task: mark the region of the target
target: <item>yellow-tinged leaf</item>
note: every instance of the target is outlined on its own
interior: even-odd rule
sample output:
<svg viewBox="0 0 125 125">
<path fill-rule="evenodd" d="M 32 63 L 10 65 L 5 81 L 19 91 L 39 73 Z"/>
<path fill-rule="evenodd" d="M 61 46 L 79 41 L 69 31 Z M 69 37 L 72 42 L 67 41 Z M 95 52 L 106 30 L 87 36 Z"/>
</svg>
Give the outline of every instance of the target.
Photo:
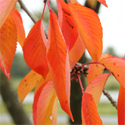
<svg viewBox="0 0 125 125">
<path fill-rule="evenodd" d="M 1 70 L 2 70 L 9 80 L 10 80 L 10 70 L 12 62 L 13 59 L 16 51 L 16 46 L 17 36 L 15 24 L 11 16 L 8 16 L 7 20 L 5 22 L 0 29 L 0 66 Z"/>
<path fill-rule="evenodd" d="M 59 100 L 62 108 L 71 118 L 73 121 L 73 118 L 70 109 L 70 69 L 68 57 L 68 53 L 66 47 L 66 45 L 59 26 L 56 15 L 51 9 L 50 11 L 49 26 L 48 39 L 48 43 L 47 56 L 49 67 L 51 77 L 57 94 Z"/>
<path fill-rule="evenodd" d="M 100 75 L 95 78 L 94 79 L 87 87 L 85 91 L 86 92 L 92 95 L 94 99 L 96 106 L 98 106 L 101 95 L 104 88 L 105 84 L 107 80 L 110 75 L 109 73 L 105 73 Z"/>
<path fill-rule="evenodd" d="M 44 40 L 41 34 L 41 32 L 45 32 L 44 31 L 42 28 L 41 20 L 38 20 L 30 31 L 25 41 L 23 46 L 24 58 L 29 67 L 35 71 L 40 74 L 45 78 L 49 71 L 47 63 L 46 54 L 46 47 L 44 43 L 47 41 L 46 40 L 45 38 Z M 45 40 L 45 42 L 43 41 Z"/>
<path fill-rule="evenodd" d="M 20 13 L 15 9 L 13 7 L 13 9 L 10 14 L 10 15 L 13 19 L 14 22 L 16 26 L 17 32 L 17 39 L 21 46 L 22 48 L 24 43 L 25 37 L 25 33 L 22 20 Z"/>
<path fill-rule="evenodd" d="M 83 91 L 82 102 L 82 125 L 102 125 L 102 120 L 100 118 L 99 114 L 98 114 L 96 105 L 93 98 L 91 94 L 84 92 Z"/>
<path fill-rule="evenodd" d="M 38 90 L 34 98 L 33 109 L 33 120 L 35 125 L 45 125 L 45 124 L 47 125 L 52 124 L 52 120 L 50 118 L 51 114 L 52 116 L 53 106 L 55 106 L 54 102 L 55 103 L 57 102 L 57 98 L 56 94 L 52 81 L 47 81 L 49 82 L 44 83 Z"/>
<path fill-rule="evenodd" d="M 16 4 L 17 0 L 0 0 L 0 29 L 1 27 L 2 26 L 9 15 L 15 4 Z"/>
<path fill-rule="evenodd" d="M 91 64 L 90 63 L 88 72 L 87 76 L 87 80 L 88 84 L 96 77 L 101 74 L 102 74 L 105 68 L 103 65 L 99 64 Z M 103 54 L 100 59 L 99 61 L 101 61 L 101 59 L 109 57 L 111 57 L 111 55 L 109 54 Z M 92 60 L 92 62 L 93 62 L 93 61 Z"/>
<path fill-rule="evenodd" d="M 105 58 L 101 60 L 100 59 L 100 63 L 104 64 L 107 69 L 112 73 L 122 86 L 125 88 L 125 59 L 124 58 L 116 57 L 108 57 L 106 58 Z"/>
<path fill-rule="evenodd" d="M 88 8 L 81 5 L 71 4 L 69 4 L 70 9 L 72 13 L 77 24 L 78 29 L 81 37 L 84 43 L 84 44 L 93 60 L 96 61 L 98 61 L 100 58 L 102 51 L 102 29 L 100 21 L 98 15 L 92 10 Z"/>
<path fill-rule="evenodd" d="M 43 79 L 41 75 L 32 70 L 21 80 L 21 81 L 18 87 L 18 95 L 20 99 L 21 103 L 22 103 L 25 98 L 30 91 L 42 80 L 40 79 Z"/>
<path fill-rule="evenodd" d="M 119 94 L 118 99 L 117 107 L 118 113 L 117 111 L 118 115 L 118 124 L 120 125 L 124 125 L 125 123 L 125 88 L 121 85 L 119 90 Z"/>
</svg>

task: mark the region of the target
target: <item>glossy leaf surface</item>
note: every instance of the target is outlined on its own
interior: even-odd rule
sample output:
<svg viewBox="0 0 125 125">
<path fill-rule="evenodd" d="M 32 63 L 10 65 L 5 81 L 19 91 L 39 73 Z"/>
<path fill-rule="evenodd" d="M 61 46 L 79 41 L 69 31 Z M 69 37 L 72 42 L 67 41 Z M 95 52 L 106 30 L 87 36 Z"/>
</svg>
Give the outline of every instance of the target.
<svg viewBox="0 0 125 125">
<path fill-rule="evenodd" d="M 21 103 L 22 103 L 25 98 L 30 91 L 38 84 L 38 81 L 39 83 L 42 78 L 42 76 L 34 71 L 32 69 L 21 81 L 18 87 L 18 95 L 20 99 Z"/>
<path fill-rule="evenodd" d="M 65 2 L 61 0 L 57 0 L 58 10 L 59 22 L 64 38 L 66 42 L 67 48 L 68 51 L 72 50 L 71 49 L 74 45 L 78 37 L 78 34 L 77 25 L 71 12 L 68 6 Z"/>
<path fill-rule="evenodd" d="M 16 51 L 16 46 L 17 36 L 15 24 L 12 18 L 12 17 L 9 16 L 5 22 L 0 29 L 0 67 L 1 69 L 9 80 L 10 80 L 10 70 L 12 62 L 13 59 Z"/>
<path fill-rule="evenodd" d="M 118 114 L 118 124 L 120 125 L 124 125 L 125 123 L 125 88 L 121 85 L 119 90 L 119 94 L 117 106 Z"/>
<path fill-rule="evenodd" d="M 98 114 L 96 105 L 93 98 L 91 94 L 84 92 L 82 98 L 82 125 L 102 125 L 102 120 L 100 118 L 99 114 Z"/>
<path fill-rule="evenodd" d="M 85 92 L 89 93 L 93 96 L 96 106 L 98 106 L 102 92 L 104 88 L 106 82 L 110 74 L 109 73 L 105 73 L 103 74 L 102 74 L 98 76 L 95 78 L 94 79 L 87 87 L 85 91 Z"/>
<path fill-rule="evenodd" d="M 13 9 L 10 14 L 10 15 L 13 19 L 14 23 L 15 23 L 17 31 L 17 39 L 21 46 L 23 47 L 24 42 L 25 38 L 25 33 L 22 20 L 20 13 L 15 9 L 13 7 Z"/>
<path fill-rule="evenodd" d="M 86 7 L 79 5 L 73 4 L 69 4 L 70 8 L 71 11 L 74 17 L 77 24 L 78 29 L 81 37 L 90 55 L 94 61 L 98 61 L 100 58 L 102 51 L 102 29 L 100 21 L 96 13 L 92 10 Z"/>
<path fill-rule="evenodd" d="M 65 42 L 63 37 L 61 33 L 61 32 L 57 19 L 56 15 L 51 9 L 50 11 L 49 25 L 48 40 L 48 44 L 47 57 L 49 65 L 50 73 L 51 77 L 53 81 L 54 86 L 62 108 L 71 118 L 72 119 L 73 119 L 72 116 L 70 109 L 70 68 L 69 64 L 68 55 Z"/>
<path fill-rule="evenodd" d="M 2 25 L 3 25 L 10 13 L 17 1 L 18 0 L 0 0 L 0 29 Z"/>
<path fill-rule="evenodd" d="M 50 117 L 52 114 L 52 113 L 54 102 L 57 96 L 56 95 L 56 94 L 52 81 L 47 81 L 49 82 L 44 83 L 39 89 L 36 94 L 34 98 L 33 109 L 33 120 L 35 125 L 41 125 L 48 124 L 52 124 L 52 119 L 51 121 Z"/>
<path fill-rule="evenodd" d="M 125 59 L 124 58 L 114 57 L 107 57 L 109 58 L 105 58 L 100 61 L 101 63 L 105 65 L 105 66 L 115 77 L 119 82 L 122 86 L 123 84 L 124 89 L 125 87 L 125 75 L 124 77 L 125 71 Z"/>
<path fill-rule="evenodd" d="M 41 30 L 43 30 L 44 33 L 44 31 L 41 26 L 41 20 L 38 21 L 36 23 L 31 30 L 28 35 L 26 39 L 23 47 L 24 57 L 25 60 L 29 67 L 35 71 L 40 74 L 45 78 L 49 70 L 48 68 L 46 56 L 46 47 L 43 40 L 46 40 L 42 38 L 41 34 Z"/>
</svg>

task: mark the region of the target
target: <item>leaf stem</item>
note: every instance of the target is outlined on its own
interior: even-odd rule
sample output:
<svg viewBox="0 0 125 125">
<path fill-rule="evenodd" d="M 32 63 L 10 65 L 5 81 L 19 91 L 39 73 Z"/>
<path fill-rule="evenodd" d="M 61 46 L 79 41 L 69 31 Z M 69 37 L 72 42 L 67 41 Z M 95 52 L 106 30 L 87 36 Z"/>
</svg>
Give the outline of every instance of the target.
<svg viewBox="0 0 125 125">
<path fill-rule="evenodd" d="M 49 12 L 51 9 L 50 5 L 49 0 L 47 0 L 48 8 L 49 6 Z"/>
<path fill-rule="evenodd" d="M 90 62 L 88 63 L 82 64 L 81 68 L 82 67 L 86 65 L 93 64 L 99 64 L 104 66 L 105 68 L 104 64 L 103 64 L 99 62 Z"/>
<path fill-rule="evenodd" d="M 112 98 L 110 94 L 104 90 L 103 89 L 103 94 L 107 97 L 113 106 L 117 109 L 117 107 L 116 103 Z"/>
<path fill-rule="evenodd" d="M 22 9 L 26 12 L 33 22 L 36 23 L 37 21 L 29 11 L 26 7 L 22 1 L 23 0 L 18 0 L 19 3 L 21 8 Z"/>
<path fill-rule="evenodd" d="M 79 73 L 77 76 L 79 81 L 80 86 L 83 94 L 84 91 L 84 88 L 83 88 L 82 84 Z"/>
<path fill-rule="evenodd" d="M 43 18 L 45 10 L 46 5 L 46 1 L 45 1 L 43 10 L 41 20 L 43 20 Z"/>
</svg>

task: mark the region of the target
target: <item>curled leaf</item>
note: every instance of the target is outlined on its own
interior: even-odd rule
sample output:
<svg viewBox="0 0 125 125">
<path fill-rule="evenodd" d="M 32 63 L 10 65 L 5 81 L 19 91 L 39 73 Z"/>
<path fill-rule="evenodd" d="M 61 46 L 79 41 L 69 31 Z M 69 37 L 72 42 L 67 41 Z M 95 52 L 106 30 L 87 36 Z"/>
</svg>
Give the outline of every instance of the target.
<svg viewBox="0 0 125 125">
<path fill-rule="evenodd" d="M 42 38 L 41 31 L 42 29 L 44 33 L 44 31 L 41 26 L 42 24 L 41 25 L 41 20 L 38 20 L 31 30 L 30 31 L 24 43 L 23 50 L 24 54 L 24 58 L 29 67 L 35 71 L 40 74 L 45 78 L 49 71 L 47 63 L 46 54 L 46 47 L 43 40 L 46 40 Z"/>
</svg>

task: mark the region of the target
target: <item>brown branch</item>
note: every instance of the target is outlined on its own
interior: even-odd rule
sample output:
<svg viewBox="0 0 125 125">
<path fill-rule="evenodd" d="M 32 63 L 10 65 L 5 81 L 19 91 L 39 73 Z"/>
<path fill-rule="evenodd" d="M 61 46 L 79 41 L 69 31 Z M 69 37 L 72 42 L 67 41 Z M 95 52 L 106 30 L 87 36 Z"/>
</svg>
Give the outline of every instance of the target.
<svg viewBox="0 0 125 125">
<path fill-rule="evenodd" d="M 21 8 L 22 9 L 26 12 L 33 22 L 36 23 L 37 21 L 29 11 L 26 7 L 22 1 L 23 0 L 18 0 L 19 3 Z"/>
<path fill-rule="evenodd" d="M 117 109 L 117 107 L 116 103 L 112 98 L 110 94 L 104 90 L 103 89 L 103 94 L 107 97 L 114 107 Z"/>
</svg>

